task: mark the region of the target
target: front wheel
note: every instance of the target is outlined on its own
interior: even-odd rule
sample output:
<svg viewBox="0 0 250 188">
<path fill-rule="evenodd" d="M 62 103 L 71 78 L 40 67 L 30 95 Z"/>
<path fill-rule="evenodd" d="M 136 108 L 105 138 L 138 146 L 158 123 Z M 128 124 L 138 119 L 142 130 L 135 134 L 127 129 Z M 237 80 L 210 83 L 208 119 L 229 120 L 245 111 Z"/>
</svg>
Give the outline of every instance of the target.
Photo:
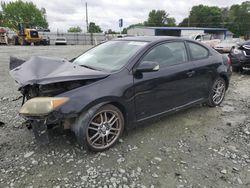
<svg viewBox="0 0 250 188">
<path fill-rule="evenodd" d="M 208 101 L 208 105 L 211 107 L 219 106 L 222 102 L 224 99 L 226 91 L 226 84 L 225 80 L 221 77 L 218 77 L 213 83 L 211 88 L 210 91 Z"/>
<path fill-rule="evenodd" d="M 97 108 L 95 107 L 91 108 L 88 112 L 80 116 L 77 122 L 77 127 L 75 131 L 77 138 L 80 144 L 85 146 L 88 149 L 94 151 L 103 151 L 113 146 L 122 134 L 124 129 L 124 119 L 123 115 L 119 109 L 112 105 L 108 104 Z"/>
</svg>

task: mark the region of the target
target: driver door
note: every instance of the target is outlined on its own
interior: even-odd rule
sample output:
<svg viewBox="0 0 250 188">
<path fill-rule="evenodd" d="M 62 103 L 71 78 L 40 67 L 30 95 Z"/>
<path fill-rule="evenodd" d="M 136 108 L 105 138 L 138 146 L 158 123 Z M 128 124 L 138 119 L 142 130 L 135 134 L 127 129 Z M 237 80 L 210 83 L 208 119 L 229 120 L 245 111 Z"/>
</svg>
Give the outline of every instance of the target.
<svg viewBox="0 0 250 188">
<path fill-rule="evenodd" d="M 145 61 L 152 61 L 158 63 L 160 67 L 158 72 L 147 72 L 143 73 L 139 76 L 135 74 L 134 79 L 135 105 L 137 122 L 154 116 L 162 114 L 169 111 L 186 104 L 194 100 L 194 95 L 193 87 L 194 79 L 193 75 L 195 74 L 193 71 L 194 67 L 193 63 L 188 60 L 187 50 L 184 42 L 178 42 L 170 42 L 161 44 L 154 47 L 143 57 L 140 63 L 142 63 Z"/>
</svg>

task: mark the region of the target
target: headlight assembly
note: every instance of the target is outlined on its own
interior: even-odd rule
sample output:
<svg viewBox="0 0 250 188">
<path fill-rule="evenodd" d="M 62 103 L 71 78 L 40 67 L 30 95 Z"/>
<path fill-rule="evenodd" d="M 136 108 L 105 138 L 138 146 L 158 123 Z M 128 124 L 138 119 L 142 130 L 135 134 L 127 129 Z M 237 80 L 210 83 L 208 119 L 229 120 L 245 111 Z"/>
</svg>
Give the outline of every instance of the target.
<svg viewBox="0 0 250 188">
<path fill-rule="evenodd" d="M 28 116 L 43 116 L 48 114 L 57 108 L 61 106 L 67 102 L 70 99 L 66 97 L 37 97 L 29 100 L 23 105 L 19 112 L 20 112 L 21 115 Z"/>
</svg>

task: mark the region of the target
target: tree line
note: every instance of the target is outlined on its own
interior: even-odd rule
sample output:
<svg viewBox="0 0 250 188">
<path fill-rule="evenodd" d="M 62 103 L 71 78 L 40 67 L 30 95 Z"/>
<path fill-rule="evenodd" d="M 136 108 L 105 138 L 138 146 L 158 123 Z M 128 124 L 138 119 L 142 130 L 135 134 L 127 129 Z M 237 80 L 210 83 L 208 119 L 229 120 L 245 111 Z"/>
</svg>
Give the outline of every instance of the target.
<svg viewBox="0 0 250 188">
<path fill-rule="evenodd" d="M 226 8 L 221 8 L 214 6 L 208 6 L 200 5 L 192 7 L 192 8 L 188 17 L 183 20 L 179 25 L 179 26 L 184 27 L 222 27 L 227 28 L 237 36 L 243 36 L 250 35 L 250 1 L 245 1 L 240 4 L 236 4 Z"/>
<path fill-rule="evenodd" d="M 167 27 L 173 27 L 171 26 L 180 27 L 220 27 L 227 28 L 235 34 L 235 36 L 243 36 L 250 35 L 250 1 L 246 1 L 239 4 L 235 4 L 230 7 L 222 7 L 201 5 L 193 6 L 188 16 L 182 20 L 179 24 L 176 24 L 175 18 L 170 16 L 165 10 L 153 10 L 149 12 L 148 17 L 144 22 L 131 25 L 123 29 L 122 33 L 126 34 L 128 29 L 132 28 L 136 26 Z M 21 0 L 17 1 L 10 2 L 8 3 L 2 2 L 1 7 L 2 11 L 0 11 L 0 26 L 7 27 L 17 30 L 18 28 L 18 23 L 24 23 L 30 27 L 42 27 L 45 29 L 47 29 L 49 25 L 46 18 L 46 8 L 39 9 L 31 2 L 25 2 Z M 89 30 L 86 32 L 95 33 L 99 33 L 103 32 L 100 26 L 93 22 L 89 22 Z M 78 26 L 68 28 L 68 32 L 82 32 L 82 29 Z M 105 33 L 111 34 L 118 33 L 109 29 Z"/>
<path fill-rule="evenodd" d="M 224 28 L 228 28 L 232 32 L 233 32 L 235 36 L 243 36 L 250 35 L 250 1 L 246 1 L 241 4 L 235 4 L 230 7 L 222 8 L 215 6 L 211 6 L 201 5 L 193 6 L 188 16 L 181 21 L 177 26 L 175 18 L 171 17 L 163 10 L 153 10 L 149 13 L 148 20 L 141 23 L 131 25 L 127 28 L 123 29 L 125 34 L 128 29 L 138 26 L 153 26 L 157 27 L 162 26 L 169 27 L 173 26 L 180 27 L 209 27 L 216 28 L 214 27 Z"/>
</svg>

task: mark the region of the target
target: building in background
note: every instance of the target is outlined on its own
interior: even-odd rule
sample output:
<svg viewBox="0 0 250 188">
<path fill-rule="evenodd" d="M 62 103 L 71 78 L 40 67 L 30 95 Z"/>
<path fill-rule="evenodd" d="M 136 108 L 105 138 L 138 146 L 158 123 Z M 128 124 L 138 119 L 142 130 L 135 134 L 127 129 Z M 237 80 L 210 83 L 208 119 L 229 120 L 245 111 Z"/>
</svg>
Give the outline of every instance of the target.
<svg viewBox="0 0 250 188">
<path fill-rule="evenodd" d="M 143 36 L 182 36 L 180 37 L 196 36 L 201 35 L 208 34 L 213 36 L 213 39 L 217 39 L 224 40 L 227 36 L 227 32 L 229 31 L 225 28 L 206 28 L 186 27 L 134 27 L 129 29 L 128 30 L 128 35 Z"/>
</svg>

